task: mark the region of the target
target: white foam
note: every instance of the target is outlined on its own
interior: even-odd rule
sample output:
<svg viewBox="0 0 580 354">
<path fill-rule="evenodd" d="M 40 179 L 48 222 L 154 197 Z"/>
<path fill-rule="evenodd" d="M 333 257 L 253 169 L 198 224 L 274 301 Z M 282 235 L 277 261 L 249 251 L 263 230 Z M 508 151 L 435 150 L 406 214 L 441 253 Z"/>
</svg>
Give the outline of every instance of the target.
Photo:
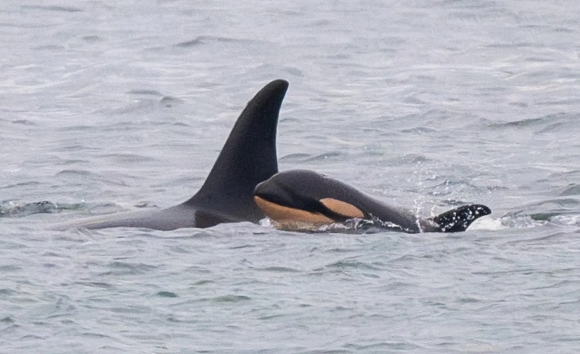
<svg viewBox="0 0 580 354">
<path fill-rule="evenodd" d="M 500 230 L 508 228 L 507 226 L 503 225 L 501 219 L 495 219 L 489 216 L 485 216 L 476 220 L 470 225 L 466 231 L 485 230 L 491 231 Z"/>
<path fill-rule="evenodd" d="M 580 215 L 576 214 L 572 214 L 570 215 L 557 215 L 552 218 L 553 221 L 561 224 L 568 225 L 580 225 Z"/>
</svg>

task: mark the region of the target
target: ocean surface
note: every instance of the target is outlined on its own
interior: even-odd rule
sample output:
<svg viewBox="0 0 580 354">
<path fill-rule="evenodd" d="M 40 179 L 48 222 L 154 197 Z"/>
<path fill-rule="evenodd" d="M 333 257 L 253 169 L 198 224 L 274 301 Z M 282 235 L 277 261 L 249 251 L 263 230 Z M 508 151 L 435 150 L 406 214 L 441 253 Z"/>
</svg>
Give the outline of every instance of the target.
<svg viewBox="0 0 580 354">
<path fill-rule="evenodd" d="M 580 5 L 575 1 L 260 1 L 23 1 L 0 1 L 0 353 L 579 353 L 580 347 Z M 49 231 L 54 223 L 110 213 L 176 205 L 191 197 L 203 182 L 242 108 L 262 86 L 279 77 L 291 84 L 281 110 L 277 141 L 280 170 L 307 168 L 333 176 L 382 200 L 430 216 L 468 202 L 486 204 L 494 211 L 462 234 L 408 234 L 389 232 L 363 234 L 283 232 L 264 224 L 224 224 L 208 229 L 183 229 L 170 232 L 123 228 L 99 230 Z"/>
</svg>

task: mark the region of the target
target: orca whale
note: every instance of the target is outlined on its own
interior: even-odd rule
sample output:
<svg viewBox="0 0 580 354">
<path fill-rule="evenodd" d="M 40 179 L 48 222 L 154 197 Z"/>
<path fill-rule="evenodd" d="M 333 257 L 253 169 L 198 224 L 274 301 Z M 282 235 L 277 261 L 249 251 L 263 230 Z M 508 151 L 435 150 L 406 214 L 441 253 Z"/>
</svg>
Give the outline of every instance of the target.
<svg viewBox="0 0 580 354">
<path fill-rule="evenodd" d="M 289 83 L 279 79 L 271 82 L 261 89 L 247 105 L 237 120 L 214 165 L 204 183 L 195 195 L 183 203 L 166 209 L 138 212 L 120 213 L 57 225 L 53 229 L 61 230 L 72 228 L 98 229 L 116 227 L 134 227 L 161 230 L 170 230 L 189 227 L 206 228 L 222 223 L 247 221 L 256 223 L 265 217 L 264 213 L 258 208 L 253 199 L 253 193 L 257 184 L 268 179 L 278 172 L 276 145 L 276 136 L 279 111 Z"/>
<path fill-rule="evenodd" d="M 274 223 L 279 228 L 290 230 L 312 230 L 312 226 L 317 227 L 338 223 L 342 223 L 352 219 L 361 219 L 371 221 L 373 225 L 381 228 L 409 233 L 432 232 L 458 232 L 465 231 L 474 220 L 491 213 L 490 209 L 484 205 L 475 204 L 462 206 L 431 218 L 422 218 L 409 211 L 394 207 L 374 199 L 351 186 L 339 181 L 312 171 L 304 170 L 291 170 L 278 173 L 269 179 L 257 185 L 254 194 L 255 202 Z"/>
</svg>

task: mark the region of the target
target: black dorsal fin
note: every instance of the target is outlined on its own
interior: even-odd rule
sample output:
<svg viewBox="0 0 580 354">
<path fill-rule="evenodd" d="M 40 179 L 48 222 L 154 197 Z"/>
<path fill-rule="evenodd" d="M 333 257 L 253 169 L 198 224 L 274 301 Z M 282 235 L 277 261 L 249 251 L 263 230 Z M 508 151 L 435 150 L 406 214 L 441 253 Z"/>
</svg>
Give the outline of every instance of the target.
<svg viewBox="0 0 580 354">
<path fill-rule="evenodd" d="M 483 216 L 491 214 L 491 209 L 484 205 L 474 204 L 472 205 L 466 205 L 450 210 L 431 219 L 431 220 L 437 224 L 436 231 L 443 232 L 460 232 L 465 231 L 473 221 Z"/>
<path fill-rule="evenodd" d="M 278 172 L 276 146 L 276 134 L 279 111 L 289 83 L 284 80 L 274 80 L 261 89 L 247 105 L 236 122 L 222 150 L 201 189 L 189 200 L 184 204 L 208 209 L 244 220 L 257 222 L 264 217 L 262 213 L 253 201 L 253 191 L 257 184 L 268 179 Z"/>
</svg>

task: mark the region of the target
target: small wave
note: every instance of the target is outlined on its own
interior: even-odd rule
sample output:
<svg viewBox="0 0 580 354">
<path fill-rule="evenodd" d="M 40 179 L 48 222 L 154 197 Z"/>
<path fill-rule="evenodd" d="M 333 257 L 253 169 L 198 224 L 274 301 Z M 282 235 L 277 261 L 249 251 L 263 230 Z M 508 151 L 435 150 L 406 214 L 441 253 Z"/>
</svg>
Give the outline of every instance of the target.
<svg viewBox="0 0 580 354">
<path fill-rule="evenodd" d="M 85 11 L 79 8 L 68 6 L 51 6 L 29 5 L 25 5 L 21 7 L 24 9 L 39 10 L 46 11 L 63 12 L 72 13 Z"/>
<path fill-rule="evenodd" d="M 499 219 L 501 224 L 505 228 L 514 228 L 519 229 L 528 228 L 532 228 L 546 225 L 547 220 L 536 220 L 532 215 L 518 214 L 507 214 Z"/>
<path fill-rule="evenodd" d="M 80 281 L 75 283 L 83 286 L 101 289 L 111 289 L 115 287 L 112 284 L 104 282 L 90 281 Z"/>
<path fill-rule="evenodd" d="M 324 161 L 329 159 L 333 159 L 338 157 L 342 157 L 343 153 L 336 151 L 332 152 L 330 152 L 318 155 L 304 160 L 304 162 L 311 162 Z"/>
<path fill-rule="evenodd" d="M 370 264 L 363 262 L 351 260 L 340 260 L 338 261 L 337 261 L 327 265 L 326 268 L 331 268 L 346 269 L 351 268 L 369 270 L 379 270 L 381 269 Z"/>
<path fill-rule="evenodd" d="M 208 298 L 203 298 L 196 300 L 200 302 L 222 303 L 234 303 L 251 300 L 251 298 L 247 296 L 239 295 L 235 295 L 229 294 L 227 295 L 219 296 Z"/>
<path fill-rule="evenodd" d="M 20 183 L 5 185 L 0 185 L 0 189 L 6 189 L 18 187 L 26 187 L 28 186 L 33 187 L 39 185 L 40 183 L 36 181 L 27 181 L 29 182 L 24 182 Z"/>
<path fill-rule="evenodd" d="M 115 261 L 110 263 L 106 267 L 109 271 L 105 274 L 110 274 L 112 273 L 120 275 L 130 275 L 145 274 L 154 270 L 157 269 L 157 266 L 141 263 L 132 263 L 119 261 Z"/>
<path fill-rule="evenodd" d="M 520 119 L 518 120 L 503 122 L 491 122 L 487 124 L 488 129 L 495 131 L 498 130 L 515 129 L 519 130 L 528 129 L 532 129 L 534 134 L 538 135 L 558 133 L 559 132 L 567 132 L 571 129 L 576 129 L 575 127 L 576 117 L 569 114 L 549 114 L 544 116 L 533 118 Z M 565 102 L 573 104 L 578 102 Z M 562 104 L 564 102 L 558 102 L 558 104 Z"/>
<path fill-rule="evenodd" d="M 553 211 L 553 206 L 561 208 L 574 208 L 580 205 L 580 200 L 572 197 L 566 198 L 557 198 L 545 200 L 535 204 L 531 205 L 532 207 L 537 208 L 541 208 L 550 207 Z M 557 209 L 552 212 L 556 213 L 562 211 L 562 212 L 567 210 L 561 210 Z M 552 211 L 547 211 L 550 212 Z"/>
<path fill-rule="evenodd" d="M 300 77 L 304 76 L 303 72 L 299 69 L 294 67 L 284 67 L 282 70 L 282 71 L 298 77 Z"/>
<path fill-rule="evenodd" d="M 407 154 L 405 155 L 396 157 L 388 159 L 387 162 L 390 166 L 397 166 L 410 165 L 425 164 L 434 161 L 428 158 L 424 155 L 420 154 Z"/>
<path fill-rule="evenodd" d="M 125 153 L 116 153 L 114 154 L 104 154 L 95 156 L 98 158 L 115 161 L 121 163 L 144 163 L 149 162 L 156 161 L 156 159 L 151 157 L 137 154 Z M 77 170 L 64 170 L 59 173 L 60 174 L 66 171 L 68 175 L 73 171 Z"/>
<path fill-rule="evenodd" d="M 160 105 L 164 107 L 175 107 L 175 106 L 183 104 L 184 102 L 183 100 L 175 97 L 169 96 L 163 96 L 159 102 Z"/>
<path fill-rule="evenodd" d="M 508 213 L 501 218 L 503 225 L 510 228 L 524 228 L 542 226 L 552 222 L 563 215 L 576 214 L 578 207 L 580 204 L 580 200 L 572 197 L 564 197 L 562 198 L 556 198 L 539 201 L 525 205 L 518 210 L 515 210 Z"/>
<path fill-rule="evenodd" d="M 36 214 L 49 213 L 56 213 L 65 210 L 75 210 L 80 208 L 83 204 L 59 204 L 48 201 L 32 202 L 27 203 L 23 202 L 5 201 L 7 202 L 0 202 L 0 217 L 15 217 L 13 218 L 23 217 Z"/>
<path fill-rule="evenodd" d="M 580 226 L 580 214 L 578 214 L 575 207 L 579 202 L 574 199 L 559 199 L 557 200 L 549 200 L 534 204 L 527 207 L 523 210 L 508 213 L 499 219 L 503 228 L 532 228 L 551 224 L 563 226 Z M 569 209 L 574 206 L 573 210 Z"/>
<path fill-rule="evenodd" d="M 83 36 L 82 39 L 83 40 L 88 43 L 95 43 L 100 41 L 103 39 L 99 36 L 95 35 L 89 35 L 87 36 Z"/>
<path fill-rule="evenodd" d="M 272 267 L 256 268 L 255 267 L 256 270 L 263 271 L 279 273 L 296 273 L 300 272 L 300 270 L 292 268 L 279 266 L 270 266 Z"/>
<path fill-rule="evenodd" d="M 156 97 L 160 97 L 159 104 L 163 107 L 172 107 L 185 103 L 182 99 L 176 97 L 165 95 L 158 91 L 149 89 L 134 89 L 126 92 L 126 93 L 131 95 L 140 96 L 144 96 L 143 98 L 150 96 Z"/>
<path fill-rule="evenodd" d="M 559 214 L 561 215 L 556 215 L 551 218 L 551 221 L 564 225 L 580 225 L 580 214 Z"/>
<path fill-rule="evenodd" d="M 494 130 L 498 130 L 508 128 L 525 128 L 530 127 L 537 126 L 547 121 L 545 118 L 529 118 L 527 119 L 523 119 L 514 121 L 498 123 L 492 123 L 488 124 L 488 128 Z"/>
<path fill-rule="evenodd" d="M 573 196 L 580 195 L 580 185 L 573 183 L 562 189 L 562 190 L 559 195 L 562 196 Z"/>
<path fill-rule="evenodd" d="M 156 295 L 160 297 L 169 298 L 177 298 L 178 296 L 178 295 L 172 292 L 168 291 L 161 291 L 156 294 Z"/>
<path fill-rule="evenodd" d="M 250 40 L 246 40 L 224 37 L 210 36 L 206 35 L 202 35 L 195 38 L 191 40 L 178 43 L 179 44 L 173 45 L 176 47 L 183 48 L 187 48 L 196 46 L 212 42 L 230 43 L 235 42 L 245 43 L 246 42 L 254 42 Z"/>
<path fill-rule="evenodd" d="M 291 154 L 283 156 L 279 159 L 279 161 L 288 162 L 302 162 L 306 161 L 311 158 L 312 158 L 312 155 L 304 153 L 293 153 L 295 154 Z"/>
<path fill-rule="evenodd" d="M 128 93 L 127 94 L 136 95 L 140 95 L 159 96 L 163 96 L 163 94 L 155 90 L 145 89 L 134 89 L 126 92 Z"/>
<path fill-rule="evenodd" d="M 24 119 L 18 119 L 16 120 L 12 120 L 11 123 L 15 124 L 19 124 L 29 126 L 34 126 L 38 125 L 34 122 L 30 120 Z"/>
<path fill-rule="evenodd" d="M 92 175 L 92 173 L 88 171 L 84 170 L 72 169 L 66 169 L 57 173 L 56 176 L 62 177 L 61 176 L 73 177 L 84 176 L 88 176 Z"/>
<path fill-rule="evenodd" d="M 422 126 L 418 126 L 420 127 L 417 127 L 406 129 L 401 130 L 401 133 L 408 134 L 428 134 L 435 133 L 439 132 L 436 129 Z"/>
</svg>

